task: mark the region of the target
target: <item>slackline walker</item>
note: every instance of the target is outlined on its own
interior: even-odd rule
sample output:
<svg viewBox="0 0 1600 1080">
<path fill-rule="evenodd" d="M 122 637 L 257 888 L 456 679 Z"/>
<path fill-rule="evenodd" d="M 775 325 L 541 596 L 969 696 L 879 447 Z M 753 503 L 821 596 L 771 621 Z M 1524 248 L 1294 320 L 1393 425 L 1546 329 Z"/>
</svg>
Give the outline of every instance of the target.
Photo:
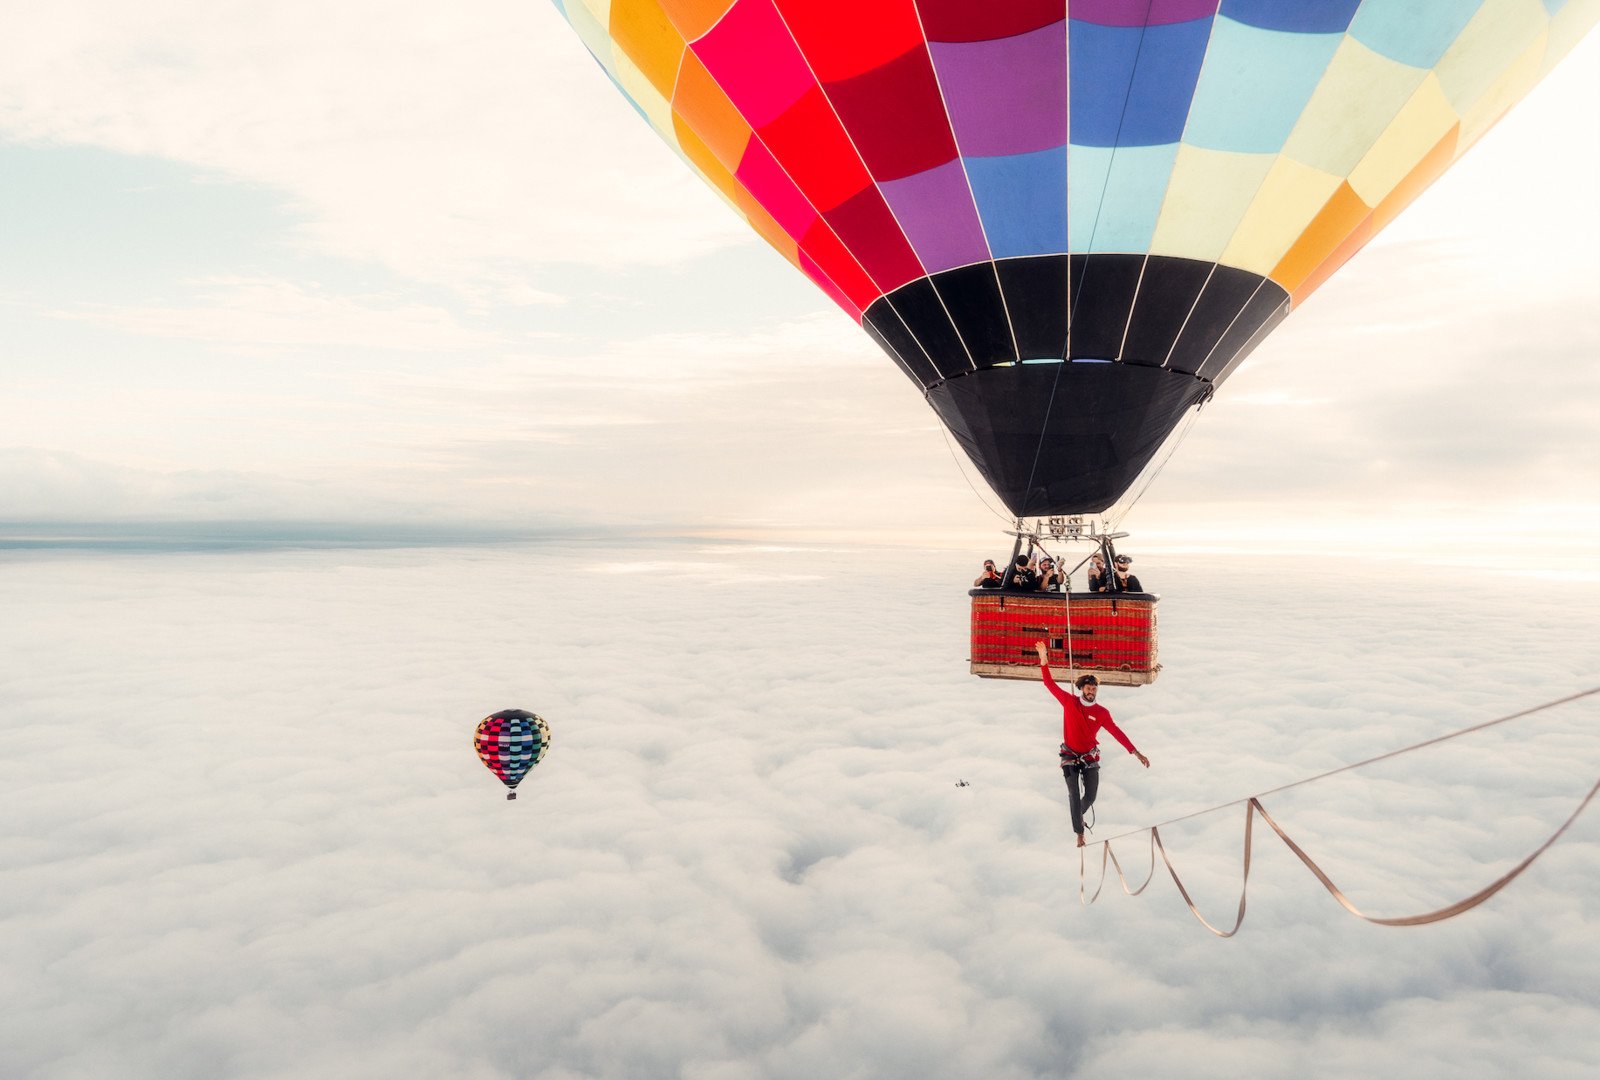
<svg viewBox="0 0 1600 1080">
<path fill-rule="evenodd" d="M 1258 814 L 1343 908 L 1356 917 L 1375 924 L 1391 926 L 1419 926 L 1443 921 L 1479 906 L 1518 877 L 1565 833 L 1600 791 L 1598 778 L 1564 822 L 1538 847 L 1508 871 L 1468 897 L 1434 911 L 1403 917 L 1376 917 L 1359 910 L 1296 841 L 1273 819 L 1260 800 L 1265 797 L 1411 752 L 1600 693 L 1600 686 L 1561 698 L 1253 795 L 1175 818 L 1146 829 L 1134 830 L 1102 841 L 1101 879 L 1092 895 L 1086 894 L 1086 860 L 1080 848 L 1080 902 L 1086 906 L 1097 900 L 1106 881 L 1108 863 L 1114 868 L 1124 893 L 1135 897 L 1144 891 L 1153 879 L 1157 852 L 1189 910 L 1208 931 L 1225 939 L 1238 933 L 1245 915 L 1248 881 L 1252 858 L 1253 820 Z M 1213 925 L 1199 912 L 1173 864 L 1160 835 L 1160 828 L 1239 804 L 1245 804 L 1241 890 L 1234 926 L 1225 930 Z M 1131 888 L 1111 842 L 1141 832 L 1150 833 L 1150 871 L 1138 888 Z"/>
</svg>

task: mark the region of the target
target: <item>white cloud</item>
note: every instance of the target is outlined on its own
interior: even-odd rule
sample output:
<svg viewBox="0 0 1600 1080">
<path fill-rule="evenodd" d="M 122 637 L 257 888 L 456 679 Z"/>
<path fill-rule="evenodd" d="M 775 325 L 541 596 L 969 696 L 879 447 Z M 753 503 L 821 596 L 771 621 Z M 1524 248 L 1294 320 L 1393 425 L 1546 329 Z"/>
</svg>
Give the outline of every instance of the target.
<svg viewBox="0 0 1600 1080">
<path fill-rule="evenodd" d="M 18 496 L 7 515 L 126 520 L 131 514 L 167 520 L 197 506 L 172 494 L 191 485 L 181 476 L 231 474 L 240 487 L 232 505 L 253 505 L 249 491 L 268 485 L 285 497 L 273 518 L 349 520 L 339 505 L 389 508 L 402 520 L 548 521 L 553 518 L 659 524 L 879 521 L 886 515 L 926 511 L 939 498 L 960 508 L 970 496 L 960 484 L 931 410 L 847 320 L 832 312 L 784 323 L 761 333 L 662 334 L 594 346 L 551 338 L 516 348 L 488 340 L 431 308 L 348 303 L 272 283 L 228 284 L 216 309 L 106 313 L 120 324 L 217 338 L 236 354 L 256 335 L 274 335 L 284 343 L 266 364 L 252 354 L 206 365 L 201 384 L 188 369 L 126 363 L 73 382 L 43 375 L 19 380 L 5 411 L 14 453 L 1 464 Z M 123 477 L 121 499 L 89 498 L 81 484 L 53 466 L 29 476 L 31 465 L 65 460 Z M 449 358 L 417 357 L 411 347 L 431 344 Z M 391 346 L 353 357 L 348 345 Z M 76 420 L 69 431 L 54 419 L 69 412 Z"/>
<path fill-rule="evenodd" d="M 424 550 L 6 555 L 0 627 L 0 865 L 8 884 L 0 903 L 0 1071 L 12 1076 L 504 1076 L 1135 1075 L 1152 1078 L 1279 1073 L 1491 1077 L 1517 1062 L 1572 1076 L 1594 1054 L 1597 851 L 1592 820 L 1486 908 L 1436 928 L 1395 932 L 1350 920 L 1282 850 L 1261 842 L 1243 935 L 1220 944 L 1194 926 L 1168 883 L 1081 909 L 1054 752 L 1057 713 L 1039 686 L 974 681 L 964 673 L 966 558 L 886 549 L 829 553 L 633 544 Z M 1166 818 L 1531 703 L 1593 667 L 1583 634 L 1600 604 L 1593 587 L 1531 593 L 1521 582 L 1383 564 L 1365 568 L 1362 591 L 1312 561 L 1147 560 L 1164 593 L 1164 675 L 1155 686 L 1108 697 L 1153 770 L 1108 756 L 1099 835 Z M 1589 711 L 1550 715 L 1380 774 L 1268 800 L 1275 815 L 1347 878 L 1357 903 L 1391 912 L 1465 894 L 1538 842 L 1599 765 Z M 469 748 L 475 718 L 510 704 L 537 709 L 553 722 L 551 754 L 509 805 Z M 1238 886 L 1238 817 L 1223 813 L 1167 836 L 1209 914 L 1231 910 Z M 606 573 L 611 564 L 650 563 L 651 573 Z"/>
<path fill-rule="evenodd" d="M 401 477 L 355 490 L 336 476 L 292 477 L 266 472 L 229 469 L 164 469 L 129 466 L 69 452 L 17 447 L 0 449 L 0 507 L 4 507 L 4 520 L 46 522 L 164 522 L 309 521 L 332 522 L 420 522 L 422 518 Z M 450 518 L 433 517 L 432 524 Z"/>
<path fill-rule="evenodd" d="M 197 303 L 183 307 L 87 305 L 45 312 L 51 317 L 86 321 L 135 335 L 167 339 L 207 341 L 260 353 L 285 347 L 332 346 L 434 352 L 501 344 L 506 341 L 499 333 L 466 328 L 447 310 L 437 306 L 398 303 L 387 297 L 335 295 L 290 280 L 219 278 L 195 282 Z"/>
<path fill-rule="evenodd" d="M 413 280 L 439 282 L 506 303 L 548 302 L 550 296 L 525 284 L 531 267 L 553 263 L 668 263 L 748 239 L 746 228 L 640 123 L 550 5 L 478 0 L 442 12 L 433 6 L 383 3 L 217 3 L 200 10 L 179 0 L 136 5 L 83 2 L 13 11 L 0 50 L 0 129 L 15 139 L 79 143 L 187 162 L 286 192 L 304 217 L 299 240 L 329 255 L 383 264 Z"/>
</svg>

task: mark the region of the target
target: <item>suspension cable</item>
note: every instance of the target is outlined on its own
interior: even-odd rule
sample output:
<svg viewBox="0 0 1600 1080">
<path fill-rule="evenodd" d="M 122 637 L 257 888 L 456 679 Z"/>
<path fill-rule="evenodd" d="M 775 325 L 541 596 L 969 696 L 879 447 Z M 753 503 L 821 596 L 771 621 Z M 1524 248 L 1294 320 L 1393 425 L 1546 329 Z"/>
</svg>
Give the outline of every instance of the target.
<svg viewBox="0 0 1600 1080">
<path fill-rule="evenodd" d="M 1069 360 L 1064 359 L 1056 370 L 1039 435 L 1036 444 L 1036 451 L 1022 495 L 1024 512 L 1027 508 L 1027 501 L 1031 495 L 1033 481 L 1048 429 L 1048 425 L 1059 385 L 1060 376 Z"/>
<path fill-rule="evenodd" d="M 1213 396 L 1213 391 L 1209 388 L 1205 395 L 1190 414 L 1177 438 L 1173 440 L 1155 468 L 1151 470 L 1139 490 L 1123 509 L 1110 522 L 1110 529 L 1116 529 L 1144 496 L 1168 464 L 1194 427 L 1200 413 Z"/>
<path fill-rule="evenodd" d="M 1010 525 L 1012 519 L 995 508 L 972 482 L 950 442 L 949 434 L 941 421 L 939 429 L 944 438 L 945 443 L 959 472 L 974 494 L 985 507 L 999 519 Z"/>
</svg>

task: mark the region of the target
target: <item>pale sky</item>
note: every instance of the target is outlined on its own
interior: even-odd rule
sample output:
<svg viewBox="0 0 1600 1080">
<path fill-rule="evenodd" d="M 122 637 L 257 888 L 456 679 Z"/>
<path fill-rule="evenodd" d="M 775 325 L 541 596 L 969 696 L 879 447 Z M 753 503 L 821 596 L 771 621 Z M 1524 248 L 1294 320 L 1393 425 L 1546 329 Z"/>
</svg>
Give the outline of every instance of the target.
<svg viewBox="0 0 1600 1080">
<path fill-rule="evenodd" d="M 77 3 L 8 11 L 0 62 L 0 519 L 15 522 L 312 521 L 518 529 L 579 525 L 766 534 L 864 531 L 886 523 L 930 537 L 991 535 L 996 517 L 969 488 L 929 408 L 866 336 L 724 208 L 634 114 L 549 4 L 474 0 L 450 6 L 382 3 Z M 1302 308 L 1226 384 L 1126 524 L 1154 543 L 1191 546 L 1234 539 L 1317 547 L 1350 523 L 1383 527 L 1387 544 L 1436 551 L 1482 541 L 1484 526 L 1546 535 L 1541 543 L 1592 554 L 1600 523 L 1600 211 L 1592 192 L 1600 166 L 1600 43 L 1591 35 L 1444 179 Z"/>
</svg>

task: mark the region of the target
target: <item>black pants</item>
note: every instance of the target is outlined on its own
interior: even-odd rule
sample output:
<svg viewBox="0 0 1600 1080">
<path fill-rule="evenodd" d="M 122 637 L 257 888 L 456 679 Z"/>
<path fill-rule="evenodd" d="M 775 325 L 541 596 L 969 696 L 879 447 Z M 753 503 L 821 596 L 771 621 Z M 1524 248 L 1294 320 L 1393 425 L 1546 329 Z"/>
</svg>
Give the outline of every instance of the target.
<svg viewBox="0 0 1600 1080">
<path fill-rule="evenodd" d="M 1068 791 L 1072 826 L 1075 833 L 1081 835 L 1084 831 L 1084 817 L 1095 802 L 1098 789 L 1099 765 L 1064 764 L 1061 768 Z"/>
</svg>

